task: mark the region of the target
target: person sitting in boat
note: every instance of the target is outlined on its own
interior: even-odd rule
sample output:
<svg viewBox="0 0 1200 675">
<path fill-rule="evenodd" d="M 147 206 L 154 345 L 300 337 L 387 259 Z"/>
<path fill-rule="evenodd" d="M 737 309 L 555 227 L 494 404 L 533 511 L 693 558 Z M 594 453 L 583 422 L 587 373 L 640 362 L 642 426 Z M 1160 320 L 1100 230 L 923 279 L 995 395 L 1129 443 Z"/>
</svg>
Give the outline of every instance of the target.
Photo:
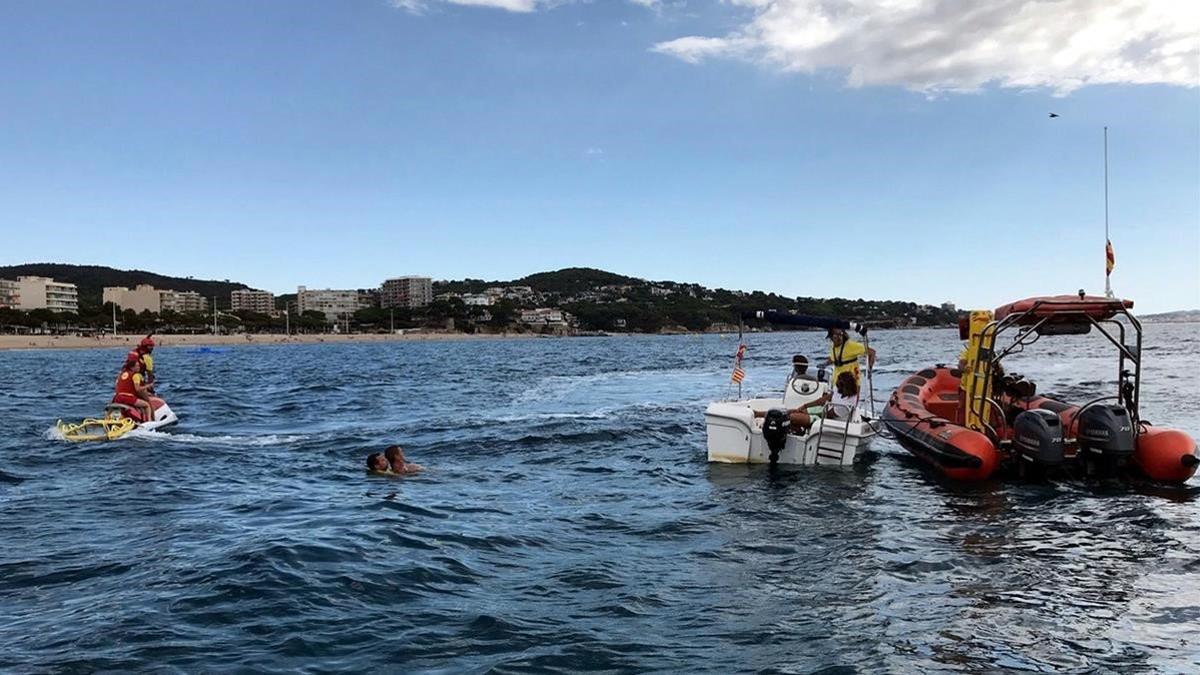
<svg viewBox="0 0 1200 675">
<path fill-rule="evenodd" d="M 392 473 L 399 475 L 411 474 L 421 471 L 423 467 L 414 463 L 406 463 L 402 446 L 392 445 L 386 449 L 384 455 L 388 462 Z"/>
<path fill-rule="evenodd" d="M 140 354 L 135 350 L 128 353 L 123 367 L 116 381 L 115 392 L 112 402 L 138 409 L 143 421 L 153 421 L 153 409 L 150 399 L 150 391 L 142 376 L 142 362 Z"/>
<path fill-rule="evenodd" d="M 806 356 L 797 354 L 793 356 L 792 362 L 793 364 L 793 377 L 809 381 L 822 382 L 826 381 L 826 372 L 824 368 L 819 368 L 815 374 L 809 374 L 809 362 Z"/>
<path fill-rule="evenodd" d="M 835 382 L 835 390 L 829 395 L 829 402 L 826 415 L 831 419 L 850 419 L 859 402 L 859 386 L 853 375 L 848 372 L 843 372 Z"/>
<path fill-rule="evenodd" d="M 819 376 L 809 375 L 809 363 L 806 356 L 797 354 L 793 356 L 792 360 L 793 368 L 793 375 L 795 378 L 813 381 L 819 381 Z"/>
<path fill-rule="evenodd" d="M 803 408 L 798 408 L 788 411 L 792 434 L 804 434 L 809 430 L 816 419 L 824 417 L 837 420 L 849 420 L 858 404 L 859 392 L 858 386 L 850 372 L 843 372 L 836 382 L 833 390 L 810 402 Z M 754 411 L 754 417 L 765 417 L 768 411 Z"/>
<path fill-rule="evenodd" d="M 830 328 L 826 336 L 831 342 L 830 354 L 823 365 L 832 365 L 834 369 L 832 375 L 832 380 L 836 384 L 842 373 L 851 373 L 857 386 L 861 381 L 859 358 L 865 354 L 868 362 L 868 369 L 873 369 L 876 358 L 875 350 L 849 338 L 845 330 L 840 328 Z"/>
</svg>

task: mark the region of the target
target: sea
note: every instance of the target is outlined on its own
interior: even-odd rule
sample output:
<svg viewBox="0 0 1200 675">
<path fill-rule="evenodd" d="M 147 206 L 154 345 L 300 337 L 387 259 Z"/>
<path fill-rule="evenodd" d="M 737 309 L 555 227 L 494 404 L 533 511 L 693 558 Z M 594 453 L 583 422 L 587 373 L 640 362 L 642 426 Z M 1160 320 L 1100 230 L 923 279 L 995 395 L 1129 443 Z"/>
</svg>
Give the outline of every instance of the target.
<svg viewBox="0 0 1200 675">
<path fill-rule="evenodd" d="M 808 673 L 963 672 L 1173 673 L 1200 672 L 1200 477 L 1183 488 L 1113 482 L 954 484 L 937 477 L 886 436 L 853 468 L 708 465 L 703 414 L 707 402 L 739 395 L 730 375 L 737 335 L 700 335 L 172 348 L 155 351 L 161 392 L 181 418 L 177 426 L 105 443 L 69 444 L 53 433 L 54 422 L 99 415 L 124 357 L 118 350 L 0 352 L 0 672 L 402 672 L 411 673 L 622 672 Z M 1141 416 L 1200 438 L 1200 324 L 1146 324 Z M 1075 402 L 1115 391 L 1116 350 L 1097 334 L 1042 339 L 1007 365 L 1037 381 L 1041 391 Z M 878 410 L 901 379 L 930 364 L 955 361 L 962 344 L 952 329 L 873 332 L 879 359 L 872 378 Z M 749 334 L 744 395 L 781 391 L 793 353 L 817 358 L 827 349 L 821 332 Z M 395 442 L 426 470 L 404 479 L 368 475 L 364 457 Z"/>
</svg>

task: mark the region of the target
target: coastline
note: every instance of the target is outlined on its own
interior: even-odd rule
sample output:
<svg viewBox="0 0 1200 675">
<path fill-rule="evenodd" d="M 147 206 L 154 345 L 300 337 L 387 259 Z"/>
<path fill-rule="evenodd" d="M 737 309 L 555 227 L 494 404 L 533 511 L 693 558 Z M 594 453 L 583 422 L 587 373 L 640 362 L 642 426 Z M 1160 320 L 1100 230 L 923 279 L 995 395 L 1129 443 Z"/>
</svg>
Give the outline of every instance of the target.
<svg viewBox="0 0 1200 675">
<path fill-rule="evenodd" d="M 257 334 L 212 335 L 208 334 L 185 335 L 165 334 L 153 336 L 157 347 L 205 346 L 222 347 L 265 345 L 315 344 L 371 344 L 385 342 L 414 342 L 418 341 L 522 339 L 550 337 L 527 333 L 487 334 L 441 333 L 407 333 L 400 334 Z M 0 351 L 20 350 L 133 348 L 144 336 L 144 334 L 92 337 L 37 335 L 0 335 Z"/>
<path fill-rule="evenodd" d="M 223 335 L 201 334 L 154 334 L 156 347 L 224 347 L 302 344 L 372 344 L 388 342 L 455 341 L 482 341 L 493 340 L 582 337 L 627 337 L 635 335 L 676 335 L 689 336 L 712 335 L 736 335 L 736 332 L 718 331 L 692 332 L 633 333 L 617 332 L 599 334 L 553 335 L 520 332 L 502 333 L 417 332 L 398 334 L 241 334 Z M 145 336 L 140 334 L 88 337 L 61 335 L 0 335 L 0 352 L 19 350 L 132 348 Z M 749 330 L 748 334 L 770 334 L 780 331 L 761 331 Z M 953 329 L 948 326 L 925 326 L 924 329 Z M 888 330 L 918 330 L 917 326 L 887 329 Z"/>
</svg>

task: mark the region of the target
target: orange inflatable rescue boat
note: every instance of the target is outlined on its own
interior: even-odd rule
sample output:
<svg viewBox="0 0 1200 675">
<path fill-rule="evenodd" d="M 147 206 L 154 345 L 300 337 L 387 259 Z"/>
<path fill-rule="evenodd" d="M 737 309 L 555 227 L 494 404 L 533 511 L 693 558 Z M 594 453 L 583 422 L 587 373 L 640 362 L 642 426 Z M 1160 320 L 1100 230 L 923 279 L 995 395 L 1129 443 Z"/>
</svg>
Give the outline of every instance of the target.
<svg viewBox="0 0 1200 675">
<path fill-rule="evenodd" d="M 883 420 L 904 447 L 944 475 L 954 480 L 979 481 L 998 475 L 1041 476 L 1062 473 L 1090 476 L 1107 476 L 1132 471 L 1163 483 L 1183 483 L 1193 476 L 1200 464 L 1195 440 L 1181 431 L 1153 426 L 1139 416 L 1139 402 L 1142 365 L 1142 326 L 1130 312 L 1132 301 L 1080 295 L 1039 297 L 1020 300 L 991 311 L 975 311 L 960 327 L 960 336 L 969 343 L 957 366 L 937 365 L 912 374 L 892 393 Z M 1117 392 L 1075 405 L 1038 395 L 1035 384 L 1019 376 L 1005 374 L 1000 362 L 1044 336 L 1084 334 L 1096 329 L 1118 349 Z M 1011 333 L 1011 345 L 997 347 L 998 337 Z"/>
</svg>

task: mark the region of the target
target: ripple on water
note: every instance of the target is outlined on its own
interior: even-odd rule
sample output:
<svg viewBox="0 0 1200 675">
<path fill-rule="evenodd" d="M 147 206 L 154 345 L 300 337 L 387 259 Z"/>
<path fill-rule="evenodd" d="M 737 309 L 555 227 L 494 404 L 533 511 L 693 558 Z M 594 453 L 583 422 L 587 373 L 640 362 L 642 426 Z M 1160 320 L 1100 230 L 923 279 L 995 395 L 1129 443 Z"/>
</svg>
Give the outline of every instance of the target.
<svg viewBox="0 0 1200 675">
<path fill-rule="evenodd" d="M 13 431 L 0 444 L 0 588 L 7 620 L 0 623 L 0 669 L 25 671 L 402 671 L 931 672 L 959 671 L 1192 672 L 1200 626 L 1200 509 L 1197 489 L 1061 484 L 960 486 L 937 480 L 890 440 L 878 439 L 874 460 L 849 470 L 710 466 L 704 462 L 703 404 L 728 392 L 728 364 L 735 342 L 712 336 L 234 348 L 215 356 L 165 348 L 158 362 L 164 387 L 182 418 L 177 428 L 96 446 L 68 446 L 46 432 L 50 410 L 15 374 L 34 371 L 54 394 L 55 415 L 93 415 L 111 381 L 112 354 L 97 352 L 1 353 L 0 391 Z M 1182 327 L 1147 328 L 1146 417 L 1198 434 L 1200 379 L 1177 376 L 1195 370 L 1198 342 Z M 1111 363 L 1081 339 L 1045 358 L 1013 363 L 1047 390 L 1084 398 L 1111 387 Z M 872 340 L 880 355 L 877 398 L 915 370 L 958 354 L 954 331 L 879 331 Z M 793 353 L 822 354 L 821 334 L 752 335 L 748 390 L 776 389 Z M 401 479 L 368 476 L 361 467 L 365 453 L 399 441 L 427 472 Z M 217 379 L 235 373 L 247 389 L 242 401 L 230 403 Z"/>
</svg>

